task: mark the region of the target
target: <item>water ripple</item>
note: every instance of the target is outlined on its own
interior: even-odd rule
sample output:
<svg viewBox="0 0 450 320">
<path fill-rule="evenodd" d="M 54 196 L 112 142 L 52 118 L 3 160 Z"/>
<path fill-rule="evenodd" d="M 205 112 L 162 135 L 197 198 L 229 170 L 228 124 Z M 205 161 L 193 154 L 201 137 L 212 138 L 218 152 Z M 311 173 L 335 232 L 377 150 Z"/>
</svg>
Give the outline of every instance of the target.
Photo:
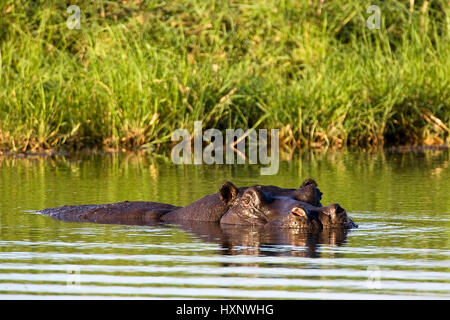
<svg viewBox="0 0 450 320">
<path fill-rule="evenodd" d="M 97 260 L 101 261 L 110 260 L 121 260 L 138 262 L 166 262 L 189 263 L 219 263 L 242 264 L 248 263 L 271 264 L 316 265 L 331 265 L 340 266 L 344 265 L 353 266 L 402 266 L 427 268 L 433 268 L 437 267 L 444 268 L 450 268 L 450 261 L 429 261 L 422 259 L 417 259 L 413 260 L 407 259 L 394 259 L 360 258 L 356 259 L 348 258 L 341 258 L 337 259 L 327 258 L 314 259 L 298 257 L 246 256 L 199 256 L 177 255 L 159 255 L 155 254 L 149 255 L 102 254 L 89 253 L 89 254 L 78 253 L 38 252 L 0 252 L 0 260 L 28 260 L 39 259 L 60 261 L 75 260 Z"/>
</svg>

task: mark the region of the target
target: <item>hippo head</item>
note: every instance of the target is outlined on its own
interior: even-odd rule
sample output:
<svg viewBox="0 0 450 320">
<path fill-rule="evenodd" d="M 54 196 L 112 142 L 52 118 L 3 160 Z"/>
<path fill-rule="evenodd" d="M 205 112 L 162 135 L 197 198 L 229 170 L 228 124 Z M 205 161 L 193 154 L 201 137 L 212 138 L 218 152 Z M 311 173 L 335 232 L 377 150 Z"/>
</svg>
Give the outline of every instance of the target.
<svg viewBox="0 0 450 320">
<path fill-rule="evenodd" d="M 321 202 L 322 192 L 318 188 L 316 181 L 311 178 L 307 178 L 298 189 L 291 189 L 281 188 L 276 186 L 270 185 L 257 185 L 252 187 L 257 188 L 268 194 L 279 196 L 283 196 L 287 197 L 303 202 L 308 203 L 314 206 L 320 207 L 322 206 Z M 232 201 L 236 198 L 236 196 L 251 187 L 244 187 L 238 188 L 234 186 L 232 182 L 227 182 L 222 185 L 219 191 L 219 197 L 226 205 L 230 205 Z"/>
<path fill-rule="evenodd" d="M 333 204 L 327 207 L 322 207 L 320 204 L 321 192 L 317 189 L 317 185 L 312 179 L 306 181 L 297 191 L 292 189 L 286 189 L 278 190 L 277 187 L 269 186 L 256 186 L 238 189 L 230 182 L 226 182 L 221 188 L 219 192 L 220 199 L 228 205 L 228 210 L 219 221 L 224 224 L 255 225 L 263 225 L 267 227 L 292 228 L 315 230 L 321 230 L 324 228 L 352 228 L 356 226 L 348 216 L 345 210 L 337 204 Z"/>
</svg>

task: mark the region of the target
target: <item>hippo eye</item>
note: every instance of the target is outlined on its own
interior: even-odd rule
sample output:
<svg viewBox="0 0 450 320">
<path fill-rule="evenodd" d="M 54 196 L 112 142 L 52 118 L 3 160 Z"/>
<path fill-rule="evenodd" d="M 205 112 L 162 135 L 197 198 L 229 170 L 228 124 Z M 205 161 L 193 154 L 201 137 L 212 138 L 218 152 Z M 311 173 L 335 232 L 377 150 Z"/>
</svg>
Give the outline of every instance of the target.
<svg viewBox="0 0 450 320">
<path fill-rule="evenodd" d="M 293 214 L 295 216 L 306 218 L 308 217 L 307 211 L 305 209 L 298 207 L 296 207 L 291 210 L 291 214 Z"/>
<path fill-rule="evenodd" d="M 261 191 L 255 188 L 253 188 L 248 190 L 243 194 L 242 199 L 242 204 L 246 206 L 253 207 L 259 207 L 262 201 L 262 195 Z"/>
<path fill-rule="evenodd" d="M 242 201 L 245 206 L 249 206 L 251 203 L 251 198 L 249 197 L 243 197 Z"/>
</svg>

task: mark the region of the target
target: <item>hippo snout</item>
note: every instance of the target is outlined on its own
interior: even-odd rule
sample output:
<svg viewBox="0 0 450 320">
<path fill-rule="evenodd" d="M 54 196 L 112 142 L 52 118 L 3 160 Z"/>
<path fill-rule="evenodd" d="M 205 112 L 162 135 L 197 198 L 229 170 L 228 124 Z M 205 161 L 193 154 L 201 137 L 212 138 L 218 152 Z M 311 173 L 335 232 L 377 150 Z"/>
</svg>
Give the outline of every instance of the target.
<svg viewBox="0 0 450 320">
<path fill-rule="evenodd" d="M 352 228 L 356 228 L 358 227 L 347 214 L 347 212 L 343 207 L 336 203 L 329 205 L 324 211 L 325 213 L 330 218 L 326 219 L 321 219 L 322 223 L 326 226 Z"/>
<path fill-rule="evenodd" d="M 336 203 L 329 206 L 332 208 L 330 209 L 331 213 L 335 218 L 339 218 L 346 215 L 346 210 L 339 205 L 339 204 Z"/>
</svg>

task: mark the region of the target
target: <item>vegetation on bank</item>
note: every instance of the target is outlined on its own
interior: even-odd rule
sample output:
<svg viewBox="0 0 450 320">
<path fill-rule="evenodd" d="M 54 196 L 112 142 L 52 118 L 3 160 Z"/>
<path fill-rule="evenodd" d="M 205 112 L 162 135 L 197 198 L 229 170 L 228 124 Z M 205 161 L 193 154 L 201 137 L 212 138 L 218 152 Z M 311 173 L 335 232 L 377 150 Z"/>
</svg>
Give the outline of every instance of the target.
<svg viewBox="0 0 450 320">
<path fill-rule="evenodd" d="M 106 150 L 161 149 L 171 147 L 170 136 L 176 128 L 188 128 L 192 133 L 194 120 L 203 120 L 203 128 L 279 128 L 282 146 L 379 146 L 385 144 L 441 144 L 450 141 L 450 7 L 447 0 L 423 1 L 408 0 L 396 1 L 245 0 L 235 1 L 174 0 L 170 1 L 73 1 L 81 10 L 80 29 L 68 29 L 67 21 L 74 13 L 67 13 L 67 1 L 45 1 L 4 0 L 0 4 L 0 151 L 26 152 L 64 147 L 69 149 L 94 148 Z M 380 29 L 368 29 L 366 23 L 375 12 L 366 11 L 371 4 L 380 7 Z"/>
</svg>

